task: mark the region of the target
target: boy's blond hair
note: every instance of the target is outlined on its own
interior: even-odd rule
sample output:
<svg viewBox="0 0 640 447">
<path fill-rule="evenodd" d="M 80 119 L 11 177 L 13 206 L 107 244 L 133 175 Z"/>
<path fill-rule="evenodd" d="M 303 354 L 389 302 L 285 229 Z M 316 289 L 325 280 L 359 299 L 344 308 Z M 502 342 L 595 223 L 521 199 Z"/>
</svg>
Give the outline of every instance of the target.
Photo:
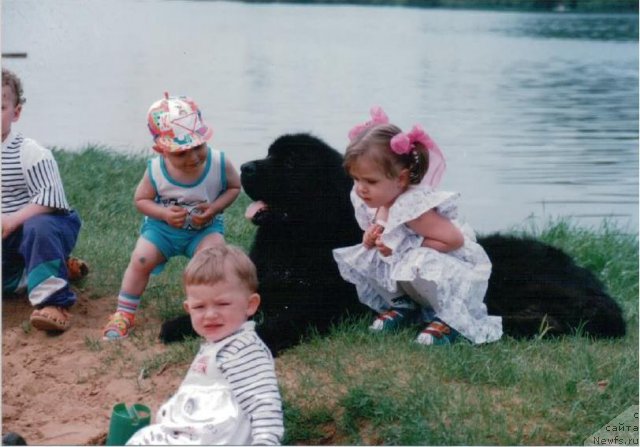
<svg viewBox="0 0 640 447">
<path fill-rule="evenodd" d="M 258 284 L 256 267 L 247 255 L 239 247 L 224 244 L 219 246 L 205 249 L 197 253 L 188 264 L 183 275 L 184 286 L 197 285 L 206 285 L 213 284 L 226 279 L 225 275 L 231 272 L 236 275 L 239 280 L 246 285 L 249 290 L 253 293 L 257 292 Z"/>
<path fill-rule="evenodd" d="M 21 80 L 15 73 L 7 69 L 2 68 L 2 87 L 7 86 L 11 89 L 15 96 L 15 106 L 16 106 L 26 103 L 26 98 L 23 96 L 24 94 Z"/>
</svg>

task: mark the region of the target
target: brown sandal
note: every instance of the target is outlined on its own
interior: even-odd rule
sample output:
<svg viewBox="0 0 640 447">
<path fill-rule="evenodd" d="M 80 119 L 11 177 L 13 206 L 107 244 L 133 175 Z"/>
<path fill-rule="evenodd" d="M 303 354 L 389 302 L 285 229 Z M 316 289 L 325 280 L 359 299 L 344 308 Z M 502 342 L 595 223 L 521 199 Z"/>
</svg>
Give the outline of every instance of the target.
<svg viewBox="0 0 640 447">
<path fill-rule="evenodd" d="M 70 327 L 72 314 L 67 309 L 56 306 L 46 306 L 42 308 L 34 310 L 31 315 L 30 320 L 31 325 L 38 330 L 64 332 Z"/>
</svg>

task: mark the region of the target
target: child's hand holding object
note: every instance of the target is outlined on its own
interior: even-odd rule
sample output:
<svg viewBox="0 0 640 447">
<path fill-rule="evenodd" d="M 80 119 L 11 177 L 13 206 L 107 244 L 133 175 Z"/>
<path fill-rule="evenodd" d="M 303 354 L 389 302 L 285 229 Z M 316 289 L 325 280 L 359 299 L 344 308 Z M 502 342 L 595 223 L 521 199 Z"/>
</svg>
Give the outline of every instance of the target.
<svg viewBox="0 0 640 447">
<path fill-rule="evenodd" d="M 191 214 L 191 219 L 194 225 L 198 227 L 202 227 L 213 219 L 217 213 L 214 207 L 209 203 L 203 203 L 198 205 L 197 205 Z"/>
<path fill-rule="evenodd" d="M 384 230 L 384 227 L 380 224 L 375 223 L 371 225 L 364 233 L 363 238 L 363 244 L 367 249 L 376 248 L 380 252 L 382 256 L 386 257 L 392 255 L 392 250 L 383 243 L 380 237 Z"/>
<path fill-rule="evenodd" d="M 366 248 L 373 248 L 376 246 L 380 236 L 384 230 L 383 226 L 379 224 L 373 224 L 364 232 L 363 239 L 363 243 Z"/>
<path fill-rule="evenodd" d="M 166 216 L 164 220 L 171 226 L 177 228 L 182 228 L 185 222 L 188 213 L 186 209 L 177 205 L 173 205 L 166 208 Z"/>
</svg>

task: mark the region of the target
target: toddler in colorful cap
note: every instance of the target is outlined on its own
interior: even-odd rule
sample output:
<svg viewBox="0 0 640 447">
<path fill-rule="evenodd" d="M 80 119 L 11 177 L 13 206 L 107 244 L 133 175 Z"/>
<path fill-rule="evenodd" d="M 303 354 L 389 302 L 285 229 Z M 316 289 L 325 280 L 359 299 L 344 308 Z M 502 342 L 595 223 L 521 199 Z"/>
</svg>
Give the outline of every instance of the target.
<svg viewBox="0 0 640 447">
<path fill-rule="evenodd" d="M 171 97 L 165 92 L 164 98 L 152 104 L 147 115 L 148 127 L 154 139 L 153 149 L 159 154 L 150 159 L 134 194 L 134 202 L 138 210 L 144 217 L 138 240 L 134 248 L 118 294 L 116 313 L 112 314 L 103 330 L 103 339 L 112 341 L 126 338 L 134 327 L 135 316 L 151 273 L 159 273 L 166 262 L 176 256 L 192 257 L 196 253 L 207 248 L 224 245 L 224 211 L 238 197 L 241 187 L 239 174 L 223 151 L 211 148 L 208 143 L 213 133 L 212 129 L 203 122 L 200 111 L 193 100 L 184 96 Z"/>
<path fill-rule="evenodd" d="M 213 134 L 213 130 L 203 122 L 199 108 L 191 98 L 184 96 L 175 96 L 171 97 L 165 91 L 164 98 L 153 103 L 148 112 L 148 127 L 155 141 L 154 149 L 158 152 L 178 152 L 198 146 L 210 140 Z"/>
</svg>

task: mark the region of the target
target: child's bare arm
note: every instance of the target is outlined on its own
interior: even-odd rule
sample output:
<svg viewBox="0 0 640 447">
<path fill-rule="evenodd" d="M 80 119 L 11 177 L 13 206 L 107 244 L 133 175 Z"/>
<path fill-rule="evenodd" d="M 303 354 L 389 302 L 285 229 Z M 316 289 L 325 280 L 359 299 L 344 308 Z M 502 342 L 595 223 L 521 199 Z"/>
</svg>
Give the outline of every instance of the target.
<svg viewBox="0 0 640 447">
<path fill-rule="evenodd" d="M 431 248 L 441 252 L 449 252 L 460 248 L 464 243 L 464 237 L 460 230 L 447 218 L 441 215 L 434 210 L 430 210 L 416 219 L 407 223 L 412 230 L 424 237 L 424 241 L 422 242 L 422 246 Z"/>
<path fill-rule="evenodd" d="M 167 208 L 160 205 L 154 201 L 156 193 L 153 187 L 146 171 L 144 175 L 137 187 L 134 196 L 135 207 L 143 214 L 150 217 L 167 222 L 170 225 L 177 228 L 181 228 L 185 221 L 188 212 L 183 208 L 175 205 Z"/>
<path fill-rule="evenodd" d="M 233 203 L 240 193 L 241 183 L 239 175 L 233 165 L 227 160 L 225 160 L 225 169 L 227 181 L 227 189 L 215 200 L 211 203 L 202 204 L 197 207 L 202 211 L 202 213 L 192 215 L 193 222 L 197 225 L 203 225 L 212 219 Z"/>
</svg>

